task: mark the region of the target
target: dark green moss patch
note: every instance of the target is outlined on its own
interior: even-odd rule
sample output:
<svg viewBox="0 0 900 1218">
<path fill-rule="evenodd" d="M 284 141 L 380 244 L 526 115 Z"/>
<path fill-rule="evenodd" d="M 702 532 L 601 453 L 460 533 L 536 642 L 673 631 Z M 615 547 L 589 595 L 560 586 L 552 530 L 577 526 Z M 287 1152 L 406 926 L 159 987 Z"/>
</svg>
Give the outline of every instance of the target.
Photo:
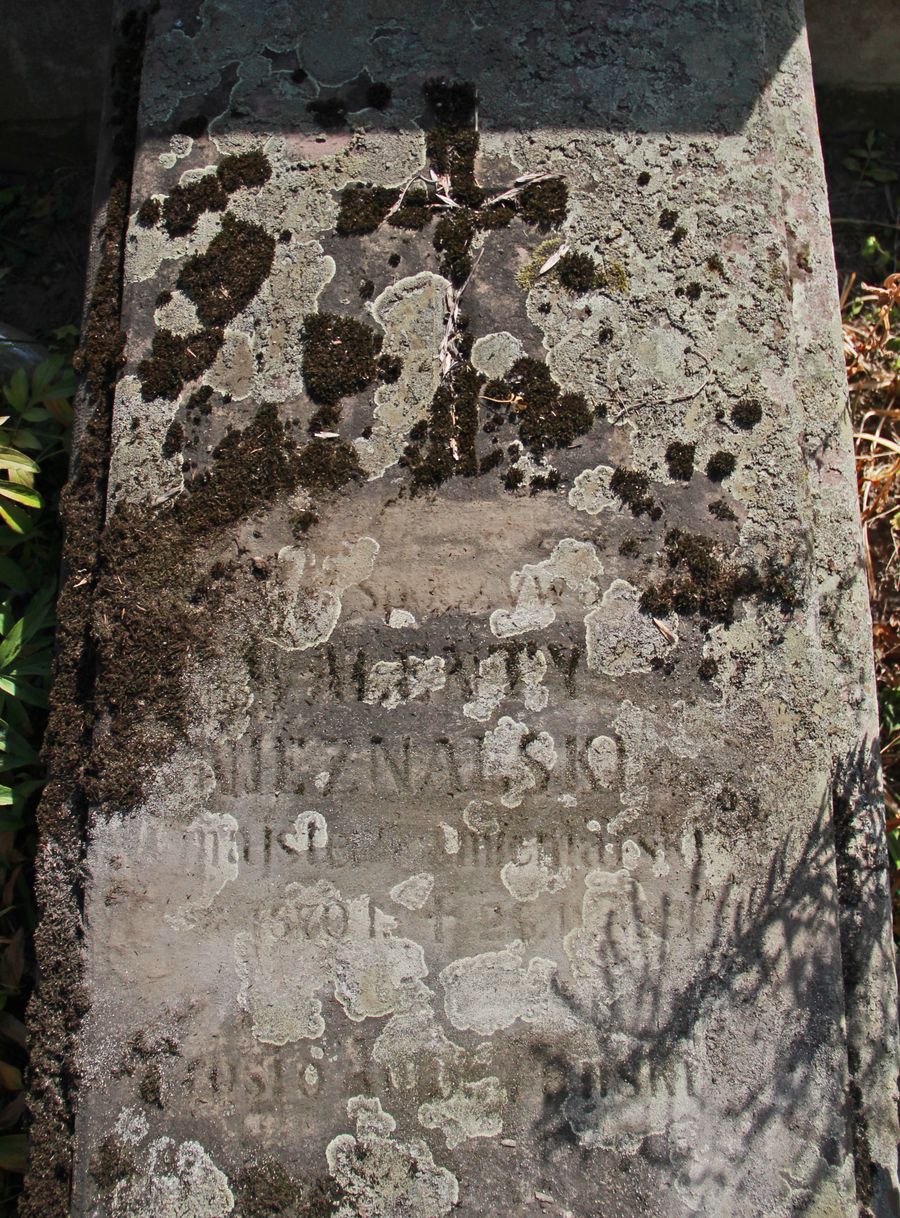
<svg viewBox="0 0 900 1218">
<path fill-rule="evenodd" d="M 503 450 L 499 447 L 493 447 L 487 455 L 480 460 L 479 465 L 479 474 L 485 474 L 498 467 L 504 462 L 504 455 Z"/>
<path fill-rule="evenodd" d="M 230 194 L 241 188 L 252 188 L 264 185 L 271 178 L 271 165 L 265 154 L 258 149 L 246 153 L 230 155 L 222 159 L 217 170 L 217 176 L 224 190 Z"/>
<path fill-rule="evenodd" d="M 403 362 L 402 358 L 396 355 L 384 354 L 378 358 L 377 363 L 379 379 L 386 384 L 396 383 L 402 373 L 403 367 Z"/>
<path fill-rule="evenodd" d="M 568 187 L 562 178 L 552 178 L 542 181 L 533 183 L 525 188 L 520 196 L 521 214 L 526 223 L 536 226 L 543 231 L 547 231 L 562 224 L 566 217 L 568 205 Z"/>
<path fill-rule="evenodd" d="M 710 514 L 721 521 L 732 522 L 737 520 L 737 516 L 727 503 L 722 498 L 711 502 L 708 506 L 708 510 Z"/>
<path fill-rule="evenodd" d="M 699 282 L 693 281 L 688 283 L 685 289 L 685 295 L 691 302 L 696 303 L 700 298 L 702 294 L 702 286 Z"/>
<path fill-rule="evenodd" d="M 347 108 L 346 104 L 338 95 L 323 99 L 318 97 L 307 103 L 306 109 L 320 124 L 324 129 L 333 129 L 341 127 L 346 122 Z"/>
<path fill-rule="evenodd" d="M 162 212 L 164 226 L 170 237 L 185 235 L 193 231 L 200 216 L 205 213 L 223 211 L 227 205 L 228 196 L 216 174 L 206 174 L 202 178 L 184 185 L 175 186 L 163 203 Z"/>
<path fill-rule="evenodd" d="M 388 222 L 391 226 L 413 230 L 420 230 L 430 221 L 431 215 L 428 192 L 424 189 L 415 188 L 408 191 L 404 197 L 401 206 L 388 218 Z"/>
<path fill-rule="evenodd" d="M 647 513 L 654 521 L 661 516 L 661 510 L 649 493 L 650 481 L 647 475 L 642 472 L 617 466 L 612 475 L 610 481 L 610 488 L 613 494 L 632 511 L 633 515 L 638 516 Z"/>
<path fill-rule="evenodd" d="M 545 363 L 530 357 L 522 357 L 513 364 L 504 379 L 521 404 L 517 409 L 520 439 L 531 451 L 538 454 L 546 448 L 559 448 L 572 443 L 574 439 L 590 430 L 594 420 L 593 412 L 583 395 L 575 393 L 560 394 L 559 388 Z"/>
<path fill-rule="evenodd" d="M 475 221 L 478 228 L 482 230 L 490 230 L 508 227 L 516 213 L 515 203 L 511 200 L 502 200 L 494 205 L 489 199 L 475 214 Z"/>
<path fill-rule="evenodd" d="M 155 1060 L 147 1066 L 142 1075 L 138 1089 L 141 1100 L 147 1105 L 159 1108 L 163 1108 L 162 1095 L 162 1076 L 159 1064 Z"/>
<path fill-rule="evenodd" d="M 154 334 L 150 356 L 139 363 L 136 373 L 141 384 L 142 398 L 147 401 L 157 398 L 174 401 L 183 385 L 195 379 L 212 365 L 224 341 L 222 329 L 206 329 L 187 336 L 180 336 L 161 328 Z"/>
<path fill-rule="evenodd" d="M 359 289 L 359 296 L 364 301 L 369 301 L 375 296 L 375 283 L 370 279 L 365 279 L 360 282 Z"/>
<path fill-rule="evenodd" d="M 206 325 L 213 327 L 223 326 L 245 308 L 257 294 L 271 270 L 275 249 L 275 240 L 258 224 L 237 219 L 227 212 L 223 217 L 221 230 L 212 240 L 206 252 L 188 258 L 179 275 L 178 286 L 195 303 L 200 320 Z"/>
<path fill-rule="evenodd" d="M 148 197 L 141 205 L 137 213 L 136 219 L 139 226 L 149 229 L 155 227 L 159 221 L 162 213 L 160 203 L 152 197 Z"/>
<path fill-rule="evenodd" d="M 178 419 L 173 421 L 168 429 L 162 445 L 162 455 L 168 459 L 180 453 L 184 446 L 185 436 L 184 427 Z"/>
<path fill-rule="evenodd" d="M 711 657 L 704 657 L 701 661 L 698 667 L 698 675 L 702 681 L 709 681 L 715 678 L 718 674 L 718 663 Z"/>
<path fill-rule="evenodd" d="M 211 401 L 213 394 L 213 390 L 211 386 L 205 385 L 194 391 L 190 396 L 187 403 L 187 410 L 190 412 L 196 411 L 203 415 L 207 415 L 211 413 L 212 407 Z"/>
<path fill-rule="evenodd" d="M 177 129 L 178 133 L 189 137 L 195 140 L 201 138 L 206 132 L 208 128 L 208 119 L 206 115 L 202 114 L 198 114 L 189 117 L 181 121 Z"/>
<path fill-rule="evenodd" d="M 731 453 L 720 450 L 713 454 L 707 463 L 706 472 L 709 479 L 713 481 L 719 482 L 732 475 L 736 467 L 736 457 Z"/>
<path fill-rule="evenodd" d="M 108 1135 L 99 1144 L 96 1152 L 90 1162 L 90 1172 L 96 1182 L 98 1188 L 103 1192 L 111 1192 L 119 1182 L 135 1172 L 137 1165 L 134 1149 L 126 1145 L 116 1135 Z"/>
<path fill-rule="evenodd" d="M 763 412 L 761 403 L 755 399 L 744 399 L 734 406 L 731 413 L 731 418 L 737 426 L 745 430 L 750 430 L 761 421 Z"/>
<path fill-rule="evenodd" d="M 712 621 L 731 623 L 734 619 L 735 602 L 739 597 L 751 594 L 756 589 L 756 581 L 749 570 L 727 560 L 715 539 L 674 529 L 665 536 L 665 558 L 673 574 L 658 584 L 648 588 L 642 593 L 640 604 L 643 611 L 655 616 L 663 616 L 674 611 L 686 616 L 698 614 Z"/>
<path fill-rule="evenodd" d="M 368 234 L 374 232 L 384 220 L 390 209 L 399 197 L 399 190 L 360 184 L 347 187 L 341 192 L 339 213 L 336 225 L 336 231 L 343 236 Z"/>
<path fill-rule="evenodd" d="M 520 488 L 524 480 L 524 472 L 517 466 L 513 465 L 507 470 L 503 481 L 507 491 L 514 492 Z"/>
<path fill-rule="evenodd" d="M 485 193 L 475 180 L 475 159 L 479 146 L 479 133 L 471 128 L 451 128 L 439 126 L 429 130 L 426 135 L 426 150 L 429 160 L 439 172 L 449 174 L 451 195 L 459 203 L 472 208 L 478 208 L 484 200 Z"/>
<path fill-rule="evenodd" d="M 453 127 L 465 127 L 473 122 L 478 102 L 477 91 L 470 82 L 451 80 L 445 77 L 438 77 L 427 80 L 423 86 L 423 95 L 437 123 Z"/>
<path fill-rule="evenodd" d="M 550 491 L 555 490 L 560 486 L 561 477 L 558 470 L 552 469 L 543 474 L 537 474 L 532 477 L 529 486 L 529 491 L 532 496 L 543 491 Z"/>
<path fill-rule="evenodd" d="M 639 186 L 643 187 L 649 184 L 651 180 L 651 174 L 647 171 L 641 171 L 638 175 L 636 180 L 638 185 Z"/>
<path fill-rule="evenodd" d="M 373 82 L 368 86 L 366 97 L 368 107 L 379 110 L 385 110 L 390 104 L 392 95 L 392 91 L 389 85 L 384 82 Z"/>
<path fill-rule="evenodd" d="M 440 271 L 458 287 L 465 282 L 472 269 L 472 261 L 469 250 L 475 233 L 475 224 L 469 212 L 464 209 L 460 209 L 444 217 L 436 225 L 433 240 L 434 249 L 441 255 L 440 262 Z"/>
<path fill-rule="evenodd" d="M 671 574 L 660 583 L 645 589 L 640 602 L 642 610 L 657 617 L 675 611 L 686 616 L 698 614 L 710 621 L 729 623 L 733 620 L 738 599 L 752 597 L 768 603 L 778 602 L 785 612 L 794 609 L 802 600 L 800 572 L 796 561 L 785 562 L 769 557 L 759 568 L 752 564 L 739 563 L 726 553 L 721 543 L 709 537 L 673 529 L 666 535 L 664 553 Z"/>
<path fill-rule="evenodd" d="M 412 441 L 405 451 L 403 463 L 411 472 L 414 489 L 418 490 L 436 487 L 453 476 L 474 476 L 480 472 L 476 445 L 479 417 L 479 398 L 484 376 L 475 371 L 467 361 L 456 366 L 447 380 L 437 390 L 432 399 L 427 426 L 427 445 L 423 448 L 425 436 L 418 442 Z"/>
<path fill-rule="evenodd" d="M 302 331 L 303 351 L 302 371 L 307 390 L 312 400 L 323 405 L 335 405 L 343 397 L 360 391 L 368 386 L 378 374 L 377 358 L 382 340 L 373 328 L 352 318 L 328 313 L 307 314 L 304 319 Z"/>
<path fill-rule="evenodd" d="M 618 553 L 624 557 L 637 557 L 640 552 L 640 542 L 639 538 L 633 535 L 626 535 L 621 541 L 618 548 Z"/>
<path fill-rule="evenodd" d="M 315 525 L 320 519 L 318 513 L 311 509 L 306 509 L 298 512 L 292 517 L 290 522 L 292 531 L 296 539 L 301 537 L 307 533 L 309 529 Z"/>
<path fill-rule="evenodd" d="M 598 270 L 596 263 L 589 255 L 583 253 L 569 252 L 561 257 L 556 267 L 558 279 L 564 288 L 577 293 L 584 293 L 596 286 Z"/>
<path fill-rule="evenodd" d="M 232 1182 L 242 1218 L 300 1218 L 303 1213 L 304 1186 L 293 1178 L 276 1159 L 266 1158 L 255 1162 L 246 1164 L 236 1173 Z"/>
<path fill-rule="evenodd" d="M 693 477 L 696 445 L 676 441 L 672 441 L 666 449 L 665 457 L 670 477 L 684 481 L 688 481 Z"/>
<path fill-rule="evenodd" d="M 336 491 L 352 481 L 362 480 L 364 475 L 355 448 L 346 442 L 336 439 L 319 440 L 313 438 L 299 453 L 293 463 L 293 470 L 298 484 L 317 491 Z"/>
<path fill-rule="evenodd" d="M 276 408 L 270 405 L 262 407 L 246 429 L 230 431 L 214 450 L 212 468 L 192 483 L 188 498 L 178 501 L 172 511 L 188 538 L 198 537 L 236 522 L 272 502 L 278 493 L 295 489 L 301 480 L 297 471 L 298 451 L 296 443 L 286 436 Z"/>
<path fill-rule="evenodd" d="M 669 208 L 664 208 L 660 213 L 658 221 L 660 228 L 666 231 L 674 231 L 678 220 L 678 212 Z"/>
</svg>

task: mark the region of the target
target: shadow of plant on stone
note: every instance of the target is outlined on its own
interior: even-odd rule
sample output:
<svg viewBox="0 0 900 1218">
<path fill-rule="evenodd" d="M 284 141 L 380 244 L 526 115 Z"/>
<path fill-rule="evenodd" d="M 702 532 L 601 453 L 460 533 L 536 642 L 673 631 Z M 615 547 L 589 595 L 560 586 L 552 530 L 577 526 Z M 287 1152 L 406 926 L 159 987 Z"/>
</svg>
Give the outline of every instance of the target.
<svg viewBox="0 0 900 1218">
<path fill-rule="evenodd" d="M 627 915 L 608 910 L 591 962 L 589 995 L 579 983 L 554 982 L 555 993 L 578 1025 L 590 1025 L 598 1035 L 603 1057 L 585 1061 L 550 1041 L 532 1046 L 545 1078 L 544 1105 L 534 1130 L 546 1146 L 548 1164 L 576 1156 L 586 1176 L 609 1183 L 624 1169 L 665 1178 L 688 1208 L 702 1212 L 725 1197 L 765 1196 L 774 1186 L 789 1190 L 793 1204 L 808 1206 L 831 1181 L 854 1170 L 861 1215 L 876 1198 L 889 1198 L 889 1181 L 868 1143 L 867 1097 L 886 1091 L 874 1045 L 867 1059 L 851 1048 L 848 1062 L 834 1036 L 844 1017 L 841 973 L 848 990 L 865 977 L 890 975 L 886 865 L 876 823 L 881 774 L 877 746 L 864 743 L 836 767 L 834 784 L 807 832 L 799 829 L 773 847 L 764 880 L 748 890 L 729 878 L 712 902 L 704 891 L 701 837 L 691 875 L 686 907 L 675 910 L 676 899 L 664 892 L 651 910 L 637 882 L 630 879 Z M 805 1185 L 759 1177 L 760 1162 L 777 1162 L 777 1139 L 785 1124 L 803 1127 L 812 1160 L 796 1172 Z M 821 1093 L 824 1074 L 831 1074 L 834 1102 L 811 1111 L 810 1096 Z M 689 970 L 677 950 L 677 938 L 691 942 Z M 822 934 L 827 919 L 840 924 L 840 934 Z M 609 1159 L 598 1173 L 598 1154 Z"/>
</svg>

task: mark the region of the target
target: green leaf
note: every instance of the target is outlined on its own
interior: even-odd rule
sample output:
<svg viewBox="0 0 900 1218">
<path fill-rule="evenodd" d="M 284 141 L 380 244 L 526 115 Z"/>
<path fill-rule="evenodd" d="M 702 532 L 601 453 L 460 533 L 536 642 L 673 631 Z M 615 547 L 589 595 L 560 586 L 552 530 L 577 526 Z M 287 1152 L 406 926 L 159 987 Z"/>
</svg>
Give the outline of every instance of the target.
<svg viewBox="0 0 900 1218">
<path fill-rule="evenodd" d="M 29 586 L 29 580 L 19 564 L 9 557 L 0 556 L 0 586 L 8 588 L 15 592 L 25 592 Z"/>
<path fill-rule="evenodd" d="M 13 805 L 15 797 L 14 789 L 6 785 L 0 784 L 0 807 L 9 807 Z"/>
<path fill-rule="evenodd" d="M 39 508 L 43 506 L 43 501 L 39 493 L 32 488 L 22 486 L 6 480 L 0 480 L 0 495 L 15 502 L 20 503 L 28 507 Z"/>
<path fill-rule="evenodd" d="M 15 435 L 16 442 L 21 448 L 39 451 L 45 447 L 47 441 L 40 438 L 33 430 L 25 428 L 17 428 Z"/>
<path fill-rule="evenodd" d="M 52 659 L 52 648 L 42 648 L 39 652 L 29 655 L 27 660 L 18 659 L 9 669 L 7 675 L 13 678 L 28 676 L 38 676 L 46 679 L 49 675 Z"/>
<path fill-rule="evenodd" d="M 33 731 L 33 726 L 24 705 L 15 699 L 4 699 L 0 696 L 0 701 L 5 701 L 4 712 L 7 719 L 18 732 L 23 735 L 31 735 Z"/>
<path fill-rule="evenodd" d="M 0 1137 L 0 1169 L 22 1175 L 27 1170 L 28 1158 L 28 1140 L 26 1134 L 7 1134 Z"/>
<path fill-rule="evenodd" d="M 29 391 L 27 375 L 24 368 L 19 367 L 13 374 L 10 380 L 4 387 L 4 395 L 8 403 L 17 413 L 21 413 L 27 406 L 29 402 Z"/>
<path fill-rule="evenodd" d="M 0 446 L 0 467 L 7 469 L 20 469 L 29 473 L 36 474 L 40 472 L 39 466 L 34 460 L 18 450 L 9 446 Z"/>
<path fill-rule="evenodd" d="M 876 166 L 870 166 L 867 170 L 865 176 L 877 183 L 890 183 L 898 180 L 898 175 L 895 171 Z"/>
<path fill-rule="evenodd" d="M 12 661 L 19 655 L 24 641 L 25 618 L 18 618 L 11 626 L 0 644 L 0 668 L 7 669 Z"/>
<path fill-rule="evenodd" d="M 0 719 L 0 752 L 3 756 L 0 767 L 7 769 L 13 766 L 21 766 L 34 764 L 38 759 L 38 754 L 28 741 L 12 728 L 4 720 Z"/>
<path fill-rule="evenodd" d="M 842 165 L 847 171 L 855 173 L 860 171 L 863 167 L 862 163 L 852 156 L 848 156 L 842 160 Z"/>
<path fill-rule="evenodd" d="M 47 409 L 42 405 L 33 405 L 26 410 L 22 415 L 22 419 L 28 422 L 45 422 L 52 417 Z"/>
<path fill-rule="evenodd" d="M 24 535 L 30 532 L 33 526 L 33 522 L 24 509 L 13 504 L 5 503 L 0 498 L 0 519 L 12 530 L 17 534 Z"/>
<path fill-rule="evenodd" d="M 62 356 L 55 354 L 49 356 L 39 363 L 32 373 L 32 397 L 38 401 L 43 395 L 46 389 L 54 382 L 66 362 Z"/>
<path fill-rule="evenodd" d="M 45 708 L 48 704 L 48 692 L 39 689 L 23 681 L 5 676 L 0 676 L 0 689 L 12 697 L 17 698 L 30 705 Z"/>
<path fill-rule="evenodd" d="M 51 624 L 54 618 L 54 609 L 56 586 L 55 579 L 49 578 L 28 604 L 23 614 L 24 628 L 23 639 L 30 640 L 41 629 Z"/>
<path fill-rule="evenodd" d="M 0 1087 L 8 1091 L 17 1091 L 23 1089 L 23 1082 L 21 1072 L 19 1069 L 6 1061 L 0 1060 Z"/>
</svg>

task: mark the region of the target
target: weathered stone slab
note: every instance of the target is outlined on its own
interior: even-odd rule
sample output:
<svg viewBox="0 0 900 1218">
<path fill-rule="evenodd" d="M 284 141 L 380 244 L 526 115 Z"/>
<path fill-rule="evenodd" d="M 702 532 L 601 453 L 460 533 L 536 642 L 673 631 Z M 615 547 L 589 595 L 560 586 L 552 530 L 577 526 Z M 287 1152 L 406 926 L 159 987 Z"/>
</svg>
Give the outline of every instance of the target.
<svg viewBox="0 0 900 1218">
<path fill-rule="evenodd" d="M 106 526 L 93 610 L 97 653 L 84 969 L 90 1008 L 80 1027 L 74 1213 L 123 1217 L 285 1214 L 430 1218 L 443 1214 L 842 1215 L 896 1212 L 894 979 L 878 813 L 871 674 L 830 254 L 802 22 L 767 3 L 437 5 L 433 7 L 162 2 L 147 39 L 124 269 L 125 367 L 115 393 Z"/>
</svg>

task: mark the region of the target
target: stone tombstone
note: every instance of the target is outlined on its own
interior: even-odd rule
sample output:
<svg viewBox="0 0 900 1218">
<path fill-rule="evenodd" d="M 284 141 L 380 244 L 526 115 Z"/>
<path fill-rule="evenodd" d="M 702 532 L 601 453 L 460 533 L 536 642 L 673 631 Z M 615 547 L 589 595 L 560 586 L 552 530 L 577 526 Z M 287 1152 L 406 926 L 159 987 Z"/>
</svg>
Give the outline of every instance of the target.
<svg viewBox="0 0 900 1218">
<path fill-rule="evenodd" d="M 80 1025 L 73 1213 L 98 1218 L 512 1215 L 825 1216 L 896 1213 L 893 970 L 878 817 L 871 664 L 826 208 L 800 5 L 751 0 L 446 2 L 426 5 L 164 0 L 149 18 L 122 280 L 125 363 L 114 393 L 106 516 L 97 587 L 93 812 L 86 851 L 84 983 L 89 1005 Z"/>
</svg>

